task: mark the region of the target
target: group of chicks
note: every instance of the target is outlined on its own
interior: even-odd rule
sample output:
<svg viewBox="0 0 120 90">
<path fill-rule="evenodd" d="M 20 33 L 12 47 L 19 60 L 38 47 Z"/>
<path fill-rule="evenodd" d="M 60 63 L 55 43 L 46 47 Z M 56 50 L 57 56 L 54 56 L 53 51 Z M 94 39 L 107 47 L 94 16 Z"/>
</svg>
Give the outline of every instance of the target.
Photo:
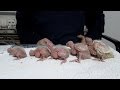
<svg viewBox="0 0 120 90">
<path fill-rule="evenodd" d="M 110 46 L 108 46 L 101 41 L 99 40 L 92 40 L 91 38 L 83 36 L 84 35 L 80 35 L 77 37 L 81 38 L 81 42 L 79 43 L 75 43 L 72 41 L 68 41 L 66 44 L 66 46 L 60 45 L 54 45 L 50 40 L 46 38 L 42 39 L 37 42 L 37 46 L 36 49 L 32 50 L 29 51 L 29 55 L 32 56 L 36 57 L 37 58 L 42 61 L 46 59 L 50 56 L 52 56 L 50 57 L 56 60 L 62 60 L 61 64 L 65 63 L 70 54 L 77 57 L 77 59 L 76 60 L 72 60 L 71 62 L 75 62 L 80 63 L 81 60 L 90 59 L 92 58 L 90 57 L 94 57 L 98 60 L 102 61 L 109 58 L 114 58 L 114 56 L 112 52 L 109 47 Z M 7 50 L 9 54 L 13 56 L 18 58 L 19 59 L 27 57 L 27 55 L 23 47 L 17 46 L 9 48 Z"/>
</svg>

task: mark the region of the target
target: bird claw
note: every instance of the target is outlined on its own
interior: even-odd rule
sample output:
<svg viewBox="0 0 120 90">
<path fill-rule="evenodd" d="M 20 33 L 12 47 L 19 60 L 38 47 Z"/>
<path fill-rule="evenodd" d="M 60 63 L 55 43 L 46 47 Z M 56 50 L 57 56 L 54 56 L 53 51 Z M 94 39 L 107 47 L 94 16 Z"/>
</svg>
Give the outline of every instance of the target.
<svg viewBox="0 0 120 90">
<path fill-rule="evenodd" d="M 106 62 L 102 59 L 99 59 L 99 61 L 104 62 Z"/>
<path fill-rule="evenodd" d="M 54 59 L 51 57 L 47 58 L 50 59 Z"/>
<path fill-rule="evenodd" d="M 20 60 L 22 58 L 17 57 L 13 60 Z"/>
<path fill-rule="evenodd" d="M 101 61 L 99 62 L 106 62 L 102 59 L 99 58 L 95 58 L 91 60 Z"/>
<path fill-rule="evenodd" d="M 44 58 L 40 58 L 40 59 L 36 61 L 44 61 L 46 59 Z"/>
<path fill-rule="evenodd" d="M 67 62 L 67 60 L 63 60 L 61 63 L 61 66 L 62 64 Z"/>
<path fill-rule="evenodd" d="M 80 63 L 80 60 L 78 59 L 73 60 L 68 62 L 75 62 Z"/>
</svg>

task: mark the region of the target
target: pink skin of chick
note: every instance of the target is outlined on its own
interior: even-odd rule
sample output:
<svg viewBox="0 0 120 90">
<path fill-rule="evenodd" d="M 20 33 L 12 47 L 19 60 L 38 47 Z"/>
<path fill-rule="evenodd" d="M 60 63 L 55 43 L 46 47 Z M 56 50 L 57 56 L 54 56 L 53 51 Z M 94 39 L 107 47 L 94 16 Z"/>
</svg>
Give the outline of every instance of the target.
<svg viewBox="0 0 120 90">
<path fill-rule="evenodd" d="M 66 47 L 59 45 L 54 46 L 51 50 L 51 57 L 54 59 L 64 60 L 60 63 L 62 64 L 67 62 L 67 58 L 68 58 L 70 53 L 68 49 Z"/>
<path fill-rule="evenodd" d="M 21 59 L 27 57 L 27 55 L 23 47 L 17 46 L 9 48 L 8 47 L 7 52 L 10 54 L 8 55 L 13 55 L 11 56 L 18 58 L 16 59 Z"/>
<path fill-rule="evenodd" d="M 86 42 L 88 46 L 88 48 L 92 56 L 96 56 L 97 54 L 96 50 L 95 49 L 93 44 L 93 40 L 91 38 L 87 37 L 86 38 Z"/>
<path fill-rule="evenodd" d="M 75 56 L 76 54 L 77 56 L 77 51 L 75 50 L 73 41 L 68 41 L 66 44 L 66 46 L 71 48 L 70 51 L 71 54 Z"/>
<path fill-rule="evenodd" d="M 74 46 L 75 49 L 77 53 L 77 57 L 78 59 L 70 61 L 71 62 L 76 62 L 80 63 L 81 60 L 90 59 L 91 57 L 89 50 L 86 44 L 80 43 L 76 43 Z"/>
<path fill-rule="evenodd" d="M 42 46 L 40 47 L 38 47 L 34 50 L 30 50 L 29 55 L 31 56 L 35 56 L 37 58 L 41 58 L 37 61 L 42 61 L 49 57 L 50 56 L 50 52 L 48 48 L 45 46 L 44 47 Z"/>
<path fill-rule="evenodd" d="M 97 53 L 93 45 L 93 41 L 92 38 L 81 35 L 79 35 L 78 38 L 81 38 L 81 43 L 83 43 L 87 45 L 88 45 L 88 50 L 89 48 L 90 53 L 92 56 L 96 56 L 97 54 Z"/>
<path fill-rule="evenodd" d="M 50 39 L 45 38 L 40 40 L 37 42 L 38 47 L 39 45 L 46 46 L 50 49 L 54 46 L 56 46 L 51 42 L 53 41 L 48 40 Z"/>
</svg>

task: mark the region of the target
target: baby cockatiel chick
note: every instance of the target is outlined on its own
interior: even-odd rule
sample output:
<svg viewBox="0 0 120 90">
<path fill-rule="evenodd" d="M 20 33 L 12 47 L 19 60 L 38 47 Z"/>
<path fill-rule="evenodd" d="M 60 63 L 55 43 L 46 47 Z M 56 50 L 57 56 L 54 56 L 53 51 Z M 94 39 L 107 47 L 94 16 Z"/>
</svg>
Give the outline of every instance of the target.
<svg viewBox="0 0 120 90">
<path fill-rule="evenodd" d="M 81 35 L 79 35 L 78 38 L 81 38 L 81 43 L 83 43 L 87 45 L 88 45 L 88 50 L 89 48 L 90 53 L 92 56 L 96 56 L 96 52 L 93 46 L 93 40 L 91 38 Z"/>
<path fill-rule="evenodd" d="M 86 44 L 86 40 L 85 36 L 81 35 L 76 36 L 81 39 L 81 42 L 80 43 Z"/>
<path fill-rule="evenodd" d="M 68 41 L 66 44 L 66 46 L 71 48 L 70 51 L 71 54 L 73 55 L 77 55 L 77 51 L 75 50 L 73 41 Z"/>
<path fill-rule="evenodd" d="M 85 43 L 77 43 L 75 44 L 71 41 L 69 41 L 66 45 L 72 49 L 70 51 L 72 55 L 77 55 L 77 57 L 78 59 L 70 61 L 71 62 L 76 62 L 80 63 L 80 60 L 88 59 L 92 58 L 91 57 L 88 47 Z"/>
<path fill-rule="evenodd" d="M 43 39 L 39 40 L 37 43 L 38 46 L 42 45 L 43 46 L 48 46 L 46 47 L 51 48 L 55 45 L 52 43 L 53 42 L 46 38 Z"/>
<path fill-rule="evenodd" d="M 70 53 L 68 48 L 64 46 L 60 45 L 58 45 L 54 46 L 51 50 L 51 57 L 54 59 L 64 60 L 60 63 L 62 64 L 66 62 L 68 57 L 69 57 L 69 55 Z"/>
<path fill-rule="evenodd" d="M 77 62 L 80 63 L 80 60 L 90 59 L 91 57 L 89 50 L 87 45 L 82 43 L 76 43 L 74 46 L 75 49 L 77 53 L 77 58 L 79 59 L 75 60 L 72 60 Z"/>
<path fill-rule="evenodd" d="M 86 43 L 88 46 L 88 50 L 89 48 L 90 53 L 92 56 L 96 56 L 97 54 L 97 53 L 93 45 L 93 40 L 91 38 L 87 37 L 85 37 Z"/>
<path fill-rule="evenodd" d="M 36 58 L 40 58 L 40 60 L 43 60 L 49 57 L 50 55 L 50 51 L 48 47 L 44 46 L 39 46 L 34 50 L 30 50 L 29 55 L 31 56 L 35 56 Z"/>
<path fill-rule="evenodd" d="M 111 50 L 108 45 L 107 45 L 101 41 L 99 40 L 94 40 L 93 43 L 93 45 L 97 53 L 97 58 L 98 58 L 103 61 L 104 60 L 110 58 L 114 58 L 113 52 Z"/>
<path fill-rule="evenodd" d="M 11 47 L 7 49 L 7 51 L 9 54 L 10 55 L 14 56 L 12 57 L 17 57 L 17 59 L 21 59 L 27 57 L 27 55 L 23 47 L 19 46 L 13 46 L 15 47 Z"/>
</svg>

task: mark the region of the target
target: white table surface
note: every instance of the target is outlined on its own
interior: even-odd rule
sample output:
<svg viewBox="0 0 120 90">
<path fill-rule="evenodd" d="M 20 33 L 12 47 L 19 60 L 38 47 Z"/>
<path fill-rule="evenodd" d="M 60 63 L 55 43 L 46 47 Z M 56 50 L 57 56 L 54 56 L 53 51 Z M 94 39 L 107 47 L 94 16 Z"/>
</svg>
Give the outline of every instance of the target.
<svg viewBox="0 0 120 90">
<path fill-rule="evenodd" d="M 112 51 L 114 52 L 115 58 L 108 59 L 104 62 L 95 61 L 91 59 L 89 59 L 81 61 L 81 63 L 69 62 L 69 60 L 72 60 L 76 58 L 77 57 L 71 56 L 69 57 L 67 62 L 64 64 L 60 65 L 60 62 L 62 61 L 56 61 L 53 59 L 49 59 L 42 62 L 41 61 L 37 62 L 38 59 L 34 57 L 30 57 L 29 54 L 28 55 L 30 49 L 34 49 L 32 48 L 27 48 L 25 49 L 27 53 L 28 57 L 25 58 L 20 60 L 14 60 L 14 57 L 10 56 L 9 55 L 6 50 L 6 49 L 11 46 L 9 45 L 5 46 L 0 46 L 0 79 L 120 79 L 120 53 L 111 48 Z"/>
</svg>

